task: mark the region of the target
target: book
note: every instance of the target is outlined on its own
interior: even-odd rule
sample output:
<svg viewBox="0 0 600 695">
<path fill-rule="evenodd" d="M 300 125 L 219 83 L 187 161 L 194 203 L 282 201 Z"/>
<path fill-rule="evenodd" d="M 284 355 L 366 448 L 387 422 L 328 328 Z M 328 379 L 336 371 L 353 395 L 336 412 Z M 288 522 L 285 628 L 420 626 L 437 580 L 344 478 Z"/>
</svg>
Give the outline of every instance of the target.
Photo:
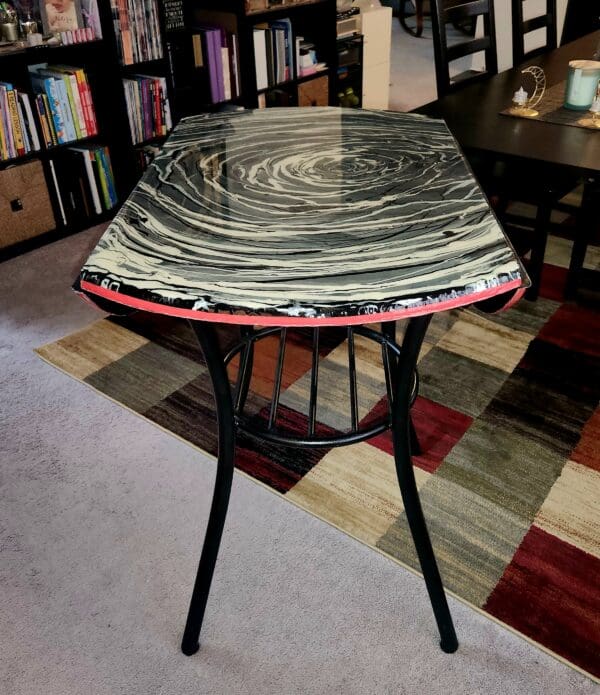
<svg viewBox="0 0 600 695">
<path fill-rule="evenodd" d="M 127 65 L 163 58 L 158 5 L 156 0 L 110 0 L 110 6 L 121 63 Z"/>
<path fill-rule="evenodd" d="M 99 39 L 103 38 L 102 33 L 102 27 L 100 19 L 98 4 L 98 0 L 81 0 L 81 11 L 85 27 L 91 30 L 91 35 L 87 32 L 83 41 L 88 41 L 94 39 Z"/>
<path fill-rule="evenodd" d="M 18 97 L 18 92 L 15 91 L 16 101 L 19 121 L 24 142 L 25 149 L 25 153 L 29 153 L 32 149 L 31 141 L 27 130 L 22 104 Z"/>
<path fill-rule="evenodd" d="M 29 138 L 31 142 L 31 149 L 37 151 L 41 149 L 41 145 L 31 104 L 29 95 L 23 92 L 19 92 L 18 95 L 21 102 L 25 117 L 26 126 L 28 131 Z"/>
<path fill-rule="evenodd" d="M 58 138 L 58 134 L 52 112 L 49 98 L 47 94 L 41 94 L 41 98 L 44 104 L 50 131 L 51 132 L 52 142 L 53 145 L 57 145 L 59 142 Z"/>
<path fill-rule="evenodd" d="M 30 65 L 29 68 L 31 84 L 35 92 L 46 96 L 47 100 L 48 111 L 51 115 L 55 134 L 56 144 L 61 144 L 66 142 L 67 138 L 61 102 L 58 95 L 58 90 L 54 78 L 41 74 L 40 70 L 46 69 L 46 63 L 38 65 Z"/>
<path fill-rule="evenodd" d="M 12 121 L 7 93 L 13 89 L 12 83 L 0 83 L 0 109 L 2 126 L 3 130 L 6 149 L 6 155 L 5 159 L 10 159 L 18 156 L 12 125 Z"/>
<path fill-rule="evenodd" d="M 98 189 L 98 185 L 92 164 L 92 159 L 95 159 L 89 148 L 71 148 L 72 150 L 80 155 L 84 164 L 88 181 L 88 185 L 92 200 L 94 210 L 96 214 L 101 214 L 103 209 L 100 199 L 100 194 Z"/>
<path fill-rule="evenodd" d="M 257 90 L 262 90 L 268 88 L 269 84 L 269 73 L 267 61 L 267 43 L 266 36 L 267 30 L 258 28 L 254 28 L 253 32 L 254 50 Z"/>
<path fill-rule="evenodd" d="M 62 222 L 65 227 L 67 224 L 67 219 L 65 209 L 63 204 L 62 197 L 58 182 L 54 165 L 54 164 L 51 158 L 48 163 L 50 168 L 51 176 L 55 191 Z"/>
<path fill-rule="evenodd" d="M 71 111 L 74 117 L 74 121 L 78 139 L 84 138 L 91 134 L 88 130 L 90 125 L 89 121 L 84 110 L 81 85 L 77 73 L 84 75 L 83 70 L 61 65 L 53 65 L 52 70 L 57 73 L 62 74 L 66 87 Z"/>
<path fill-rule="evenodd" d="M 47 118 L 46 108 L 43 101 L 42 95 L 37 95 L 35 98 L 35 105 L 41 127 L 44 143 L 47 148 L 52 146 L 54 144 L 50 130 L 50 127 Z"/>
<path fill-rule="evenodd" d="M 285 65 L 285 75 L 283 79 L 285 81 L 293 79 L 297 76 L 295 71 L 294 58 L 294 45 L 292 28 L 292 24 L 290 18 L 283 18 L 272 23 L 271 26 L 284 31 L 284 45 L 285 57 L 284 61 Z"/>
<path fill-rule="evenodd" d="M 20 156 L 26 154 L 26 149 L 24 136 L 19 115 L 15 91 L 16 90 L 12 89 L 7 91 L 7 95 L 11 126 L 14 139 L 14 144 L 16 152 L 16 156 Z"/>
</svg>

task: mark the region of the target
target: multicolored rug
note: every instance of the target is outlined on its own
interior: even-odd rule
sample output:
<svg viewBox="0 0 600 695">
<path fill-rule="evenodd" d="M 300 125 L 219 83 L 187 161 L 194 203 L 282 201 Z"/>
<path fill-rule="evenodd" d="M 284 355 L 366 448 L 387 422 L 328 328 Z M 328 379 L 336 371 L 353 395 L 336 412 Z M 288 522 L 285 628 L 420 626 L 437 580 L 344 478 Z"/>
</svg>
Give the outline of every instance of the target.
<svg viewBox="0 0 600 695">
<path fill-rule="evenodd" d="M 598 406 L 600 378 L 600 316 L 592 310 L 557 300 L 564 271 L 547 266 L 543 296 L 535 303 L 524 301 L 503 315 L 487 316 L 470 309 L 435 316 L 420 357 L 421 392 L 412 412 L 424 454 L 414 458 L 419 489 L 444 582 L 453 594 L 591 676 L 600 678 L 600 410 Z M 193 335 L 186 323 L 140 313 L 132 318 L 100 320 L 80 332 L 37 350 L 45 360 L 203 450 L 216 454 L 216 431 L 210 383 Z M 410 568 L 418 568 L 398 489 L 389 434 L 351 447 L 304 452 L 240 438 L 237 451 L 237 468 L 303 508 Z M 321 345 L 319 422 L 323 431 L 348 429 L 347 381 L 343 372 L 347 357 L 343 333 L 332 331 Z M 310 334 L 299 331 L 287 351 L 282 391 L 283 419 L 292 429 L 306 426 L 310 362 Z M 385 385 L 379 349 L 357 338 L 360 418 L 371 418 L 385 406 Z M 266 417 L 277 353 L 277 340 L 262 342 L 248 404 L 257 419 Z M 236 340 L 232 328 L 220 335 L 225 344 Z"/>
</svg>

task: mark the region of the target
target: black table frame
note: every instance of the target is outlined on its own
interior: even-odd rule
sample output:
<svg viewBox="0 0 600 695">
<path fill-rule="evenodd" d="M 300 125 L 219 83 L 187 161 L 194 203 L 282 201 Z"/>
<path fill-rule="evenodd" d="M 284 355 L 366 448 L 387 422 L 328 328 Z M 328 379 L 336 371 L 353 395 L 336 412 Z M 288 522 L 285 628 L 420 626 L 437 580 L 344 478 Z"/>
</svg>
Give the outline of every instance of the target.
<svg viewBox="0 0 600 695">
<path fill-rule="evenodd" d="M 307 438 L 300 438 L 278 433 L 274 427 L 279 396 L 286 328 L 266 329 L 257 332 L 242 326 L 242 339 L 239 345 L 223 356 L 214 323 L 199 321 L 189 321 L 202 349 L 213 386 L 218 424 L 218 462 L 211 509 L 181 646 L 183 653 L 189 656 L 197 652 L 200 646 L 199 638 L 228 508 L 234 468 L 236 431 L 243 430 L 253 435 L 300 447 L 339 446 L 366 439 L 388 429 L 392 431 L 395 466 L 406 515 L 417 552 L 440 635 L 440 646 L 443 651 L 453 654 L 459 646 L 420 502 L 410 452 L 416 452 L 418 445 L 410 417 L 410 407 L 416 396 L 418 385 L 416 367 L 418 357 L 432 314 L 409 319 L 401 346 L 395 342 L 395 322 L 383 322 L 381 333 L 362 326 L 348 328 L 348 355 L 352 432 L 335 438 L 321 438 L 315 432 L 315 419 L 318 382 L 319 328 L 313 328 L 313 353 Z M 365 430 L 358 428 L 354 342 L 355 332 L 381 344 L 389 405 L 389 417 L 375 427 Z M 259 431 L 242 415 L 251 377 L 254 343 L 276 331 L 282 332 L 268 429 Z M 227 363 L 239 353 L 240 359 L 237 382 L 232 392 L 227 371 Z"/>
</svg>

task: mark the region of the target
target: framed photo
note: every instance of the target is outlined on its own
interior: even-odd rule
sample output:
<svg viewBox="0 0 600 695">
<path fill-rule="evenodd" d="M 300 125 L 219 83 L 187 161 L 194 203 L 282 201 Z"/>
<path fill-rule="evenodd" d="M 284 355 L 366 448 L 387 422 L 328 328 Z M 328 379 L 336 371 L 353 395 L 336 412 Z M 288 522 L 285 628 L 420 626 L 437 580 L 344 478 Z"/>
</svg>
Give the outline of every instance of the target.
<svg viewBox="0 0 600 695">
<path fill-rule="evenodd" d="M 39 0 L 40 4 L 40 12 L 44 34 L 70 31 L 83 28 L 85 27 L 83 20 L 81 8 L 81 0 Z"/>
</svg>

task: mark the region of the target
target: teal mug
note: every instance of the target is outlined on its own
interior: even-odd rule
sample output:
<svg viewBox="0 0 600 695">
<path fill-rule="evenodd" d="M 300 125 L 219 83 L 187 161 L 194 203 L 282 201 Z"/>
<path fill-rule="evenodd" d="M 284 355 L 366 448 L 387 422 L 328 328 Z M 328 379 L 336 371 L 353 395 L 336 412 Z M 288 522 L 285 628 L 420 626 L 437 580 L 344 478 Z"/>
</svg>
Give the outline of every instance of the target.
<svg viewBox="0 0 600 695">
<path fill-rule="evenodd" d="M 564 106 L 569 109 L 580 110 L 587 110 L 591 105 L 595 97 L 600 79 L 600 61 L 586 60 L 570 60 L 566 88 Z"/>
</svg>

